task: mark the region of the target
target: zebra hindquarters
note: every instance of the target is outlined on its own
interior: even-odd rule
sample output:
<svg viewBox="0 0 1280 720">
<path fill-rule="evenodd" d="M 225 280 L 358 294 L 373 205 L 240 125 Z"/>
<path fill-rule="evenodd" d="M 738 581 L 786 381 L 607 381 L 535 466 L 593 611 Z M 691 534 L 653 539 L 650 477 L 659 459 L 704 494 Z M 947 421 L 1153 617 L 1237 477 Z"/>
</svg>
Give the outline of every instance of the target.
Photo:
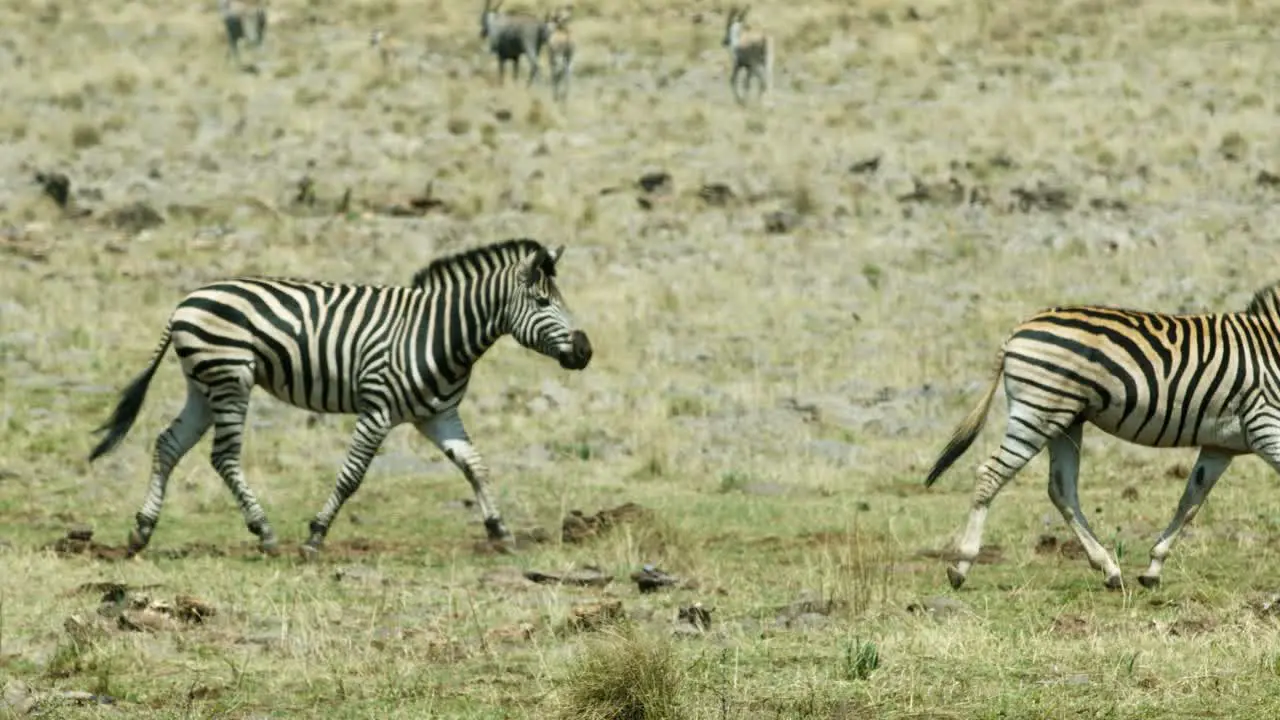
<svg viewBox="0 0 1280 720">
<path fill-rule="evenodd" d="M 1003 379 L 1008 399 L 1008 417 L 1005 434 L 1000 445 L 978 469 L 968 521 L 957 545 L 957 562 L 947 570 L 950 585 L 957 589 L 963 585 L 970 569 L 980 553 L 985 523 L 991 504 L 1002 489 L 1037 455 L 1048 445 L 1064 435 L 1071 439 L 1083 420 L 1084 404 L 1073 396 L 1056 393 L 1041 386 L 1024 385 L 1010 377 L 1008 365 L 1013 360 L 1002 353 L 1001 370 L 997 380 Z M 1063 477 L 1063 485 L 1074 487 L 1075 479 Z"/>
</svg>

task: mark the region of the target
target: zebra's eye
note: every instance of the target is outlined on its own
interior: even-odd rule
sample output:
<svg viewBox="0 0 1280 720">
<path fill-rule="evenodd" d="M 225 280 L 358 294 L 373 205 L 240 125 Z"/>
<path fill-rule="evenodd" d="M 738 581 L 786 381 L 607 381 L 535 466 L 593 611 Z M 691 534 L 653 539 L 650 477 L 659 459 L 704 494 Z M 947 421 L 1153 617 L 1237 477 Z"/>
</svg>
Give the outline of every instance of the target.
<svg viewBox="0 0 1280 720">
<path fill-rule="evenodd" d="M 539 296 L 535 297 L 535 301 L 536 305 L 540 308 L 545 308 L 550 306 L 551 302 L 550 298 L 547 296 Z"/>
</svg>

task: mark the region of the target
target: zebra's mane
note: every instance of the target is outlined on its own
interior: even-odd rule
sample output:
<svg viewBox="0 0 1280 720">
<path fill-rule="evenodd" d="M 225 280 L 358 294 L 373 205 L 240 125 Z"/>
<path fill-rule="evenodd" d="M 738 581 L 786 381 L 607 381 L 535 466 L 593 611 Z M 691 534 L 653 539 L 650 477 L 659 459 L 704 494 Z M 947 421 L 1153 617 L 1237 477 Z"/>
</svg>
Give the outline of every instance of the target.
<svg viewBox="0 0 1280 720">
<path fill-rule="evenodd" d="M 1280 303 L 1280 281 L 1258 290 L 1253 296 L 1246 310 L 1247 314 L 1260 315 L 1274 314 Z"/>
<path fill-rule="evenodd" d="M 537 241 L 530 238 L 517 238 L 470 249 L 448 256 L 437 259 L 414 274 L 412 283 L 413 287 L 424 288 L 431 284 L 435 279 L 448 277 L 447 273 L 450 269 L 472 265 L 476 260 L 486 261 L 486 265 L 506 266 L 515 264 L 531 253 L 540 252 L 543 259 L 540 269 L 549 277 L 555 277 L 555 264 L 551 261 L 545 247 Z"/>
</svg>

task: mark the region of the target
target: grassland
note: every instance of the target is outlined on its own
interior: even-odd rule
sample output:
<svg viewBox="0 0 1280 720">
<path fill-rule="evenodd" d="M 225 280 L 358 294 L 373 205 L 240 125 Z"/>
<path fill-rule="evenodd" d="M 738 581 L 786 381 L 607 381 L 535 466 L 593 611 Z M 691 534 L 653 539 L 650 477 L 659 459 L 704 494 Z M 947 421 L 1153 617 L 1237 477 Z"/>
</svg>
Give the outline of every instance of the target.
<svg viewBox="0 0 1280 720">
<path fill-rule="evenodd" d="M 1150 451 L 1087 432 L 1082 491 L 1089 518 L 1120 557 L 1130 588 L 1107 593 L 1047 501 L 1041 457 L 994 504 L 986 557 L 960 593 L 948 590 L 938 554 L 963 524 L 976 463 L 998 442 L 1004 402 L 975 449 L 928 494 L 920 482 L 936 451 L 987 381 L 992 355 L 1010 325 L 1041 306 L 1090 301 L 1173 311 L 1241 309 L 1255 288 L 1275 280 L 1276 192 L 1263 171 L 1280 170 L 1274 73 L 1280 5 L 1269 2 L 782 2 L 759 0 L 751 15 L 777 38 L 776 89 L 760 103 L 733 104 L 720 37 L 723 8 L 679 0 L 577 0 L 578 70 L 568 104 L 556 106 L 546 85 L 498 87 L 478 41 L 478 2 L 280 2 L 252 73 L 227 63 L 214 9 L 176 2 L 16 3 L 0 4 L 0 360 L 0 676 L 11 716 L 38 700 L 59 717 L 600 717 L 608 707 L 643 706 L 649 718 L 1274 717 L 1280 708 L 1280 630 L 1261 605 L 1275 591 L 1280 508 L 1275 476 L 1255 457 L 1237 461 L 1170 559 L 1163 589 L 1143 592 L 1133 582 L 1179 494 L 1194 451 Z M 597 349 L 591 369 L 576 375 L 504 341 L 480 365 L 462 415 L 494 470 L 496 496 L 515 529 L 546 528 L 552 539 L 504 556 L 477 550 L 483 532 L 460 474 L 409 430 L 397 430 L 333 530 L 320 563 L 256 556 L 232 499 L 207 463 L 208 438 L 179 466 L 150 552 L 128 563 L 55 553 L 46 546 L 82 523 L 103 543 L 122 544 L 144 492 L 152 441 L 183 401 L 177 362 L 168 357 L 126 445 L 91 467 L 84 460 L 122 385 L 143 366 L 181 293 L 215 277 L 256 273 L 400 284 L 437 254 L 526 234 L 567 248 L 560 283 Z M 354 421 L 309 415 L 256 395 L 245 455 L 247 473 L 285 543 L 297 543 L 331 487 Z M 218 611 L 198 624 L 126 609 L 123 621 L 98 613 L 102 582 L 125 583 L 160 601 L 192 594 Z M 582 543 L 560 541 L 562 517 L 635 502 L 651 513 Z M 616 577 L 605 589 L 532 584 L 519 571 L 561 572 L 588 564 Z M 58 210 L 31 178 L 45 170 L 67 173 L 84 216 Z M 641 595 L 627 575 L 650 562 L 697 585 Z M 595 630 L 574 626 L 575 606 L 620 600 L 625 619 Z M 427 185 L 444 205 L 418 218 L 379 212 Z M 393 28 L 401 51 L 389 68 L 365 42 L 373 26 Z M 142 230 L 111 213 L 141 201 L 165 220 Z M 673 191 L 648 197 L 634 181 L 655 170 L 671 173 Z M 693 602 L 714 608 L 707 632 L 676 619 Z M 699 187 L 722 182 L 734 196 L 721 206 L 698 197 Z M 109 694 L 114 705 L 76 704 L 63 691 Z M 301 176 L 312 177 L 315 203 L 295 201 Z M 771 212 L 794 228 L 769 233 Z M 350 187 L 348 213 L 330 211 Z M 879 155 L 874 172 L 850 168 Z"/>
</svg>

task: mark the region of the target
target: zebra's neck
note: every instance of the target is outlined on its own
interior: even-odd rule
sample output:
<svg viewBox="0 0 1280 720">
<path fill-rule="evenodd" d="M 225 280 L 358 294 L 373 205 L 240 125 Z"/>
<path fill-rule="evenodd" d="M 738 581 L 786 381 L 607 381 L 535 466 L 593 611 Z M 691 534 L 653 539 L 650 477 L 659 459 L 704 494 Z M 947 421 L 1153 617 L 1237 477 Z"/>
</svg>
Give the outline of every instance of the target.
<svg viewBox="0 0 1280 720">
<path fill-rule="evenodd" d="M 506 310 L 514 291 L 514 282 L 510 272 L 499 271 L 475 276 L 450 275 L 435 279 L 423 289 L 421 319 L 417 324 L 414 345 L 419 363 L 425 364 L 424 370 L 441 374 L 450 382 L 460 382 L 467 377 L 472 366 L 503 336 L 511 332 Z"/>
</svg>

